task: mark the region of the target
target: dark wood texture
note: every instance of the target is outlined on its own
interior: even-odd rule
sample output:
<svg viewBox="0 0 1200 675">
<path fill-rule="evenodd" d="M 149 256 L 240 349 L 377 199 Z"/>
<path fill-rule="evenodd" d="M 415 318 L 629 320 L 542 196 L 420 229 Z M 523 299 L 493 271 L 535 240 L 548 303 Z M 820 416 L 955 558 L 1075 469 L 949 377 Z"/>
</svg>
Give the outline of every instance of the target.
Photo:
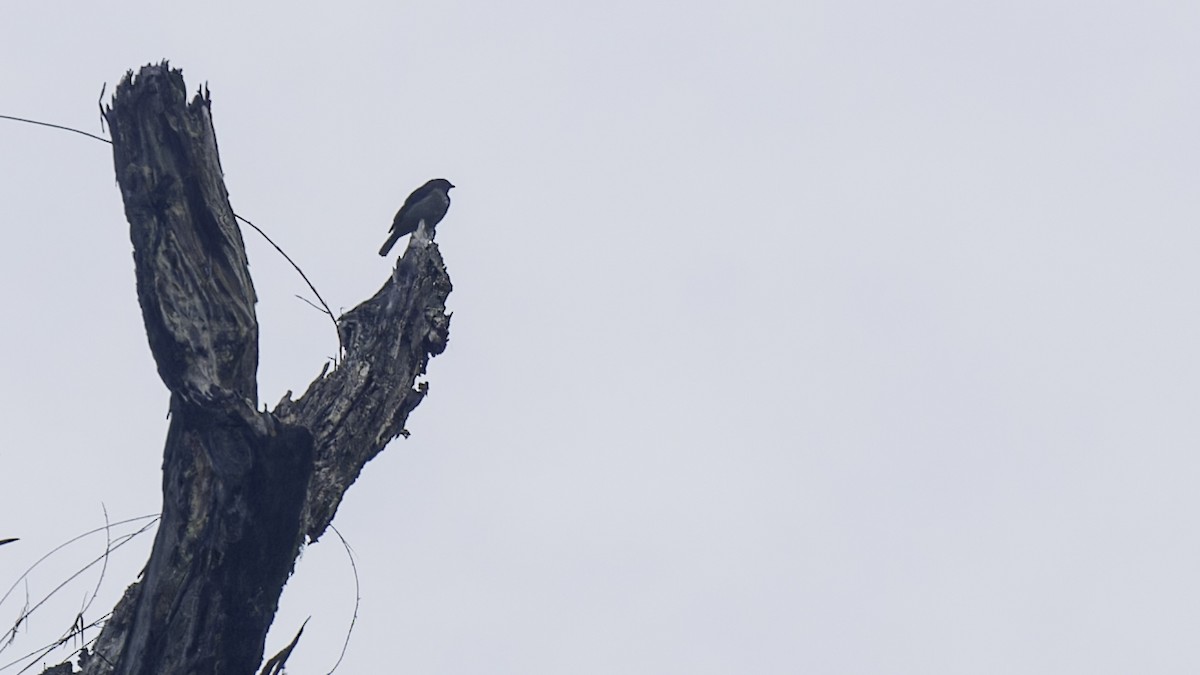
<svg viewBox="0 0 1200 675">
<path fill-rule="evenodd" d="M 206 90 L 188 101 L 182 74 L 164 64 L 144 67 L 121 82 L 106 113 L 112 131 L 115 167 L 133 242 L 138 294 L 151 350 L 171 397 L 171 420 L 164 451 L 162 518 L 147 566 L 138 582 L 128 588 L 81 667 L 88 674 L 152 675 L 193 674 L 253 674 L 262 661 L 265 637 L 305 535 L 314 542 L 328 527 L 344 494 L 370 459 L 403 430 L 408 415 L 422 400 L 426 387 L 416 385 L 430 358 L 445 349 L 450 323 L 444 304 L 452 286 L 430 232 L 419 231 L 379 292 L 338 320 L 345 352 L 336 368 L 326 367 L 299 400 L 287 394 L 274 411 L 257 411 L 258 328 L 254 308 L 256 298 L 241 237 L 225 190 Z"/>
</svg>

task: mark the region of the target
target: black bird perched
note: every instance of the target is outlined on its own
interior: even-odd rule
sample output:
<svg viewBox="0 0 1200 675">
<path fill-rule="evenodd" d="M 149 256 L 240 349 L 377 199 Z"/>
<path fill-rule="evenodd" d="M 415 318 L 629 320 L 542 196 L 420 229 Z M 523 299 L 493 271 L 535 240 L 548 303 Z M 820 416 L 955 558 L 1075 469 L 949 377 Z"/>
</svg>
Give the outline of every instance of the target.
<svg viewBox="0 0 1200 675">
<path fill-rule="evenodd" d="M 391 229 L 391 234 L 378 253 L 385 257 L 401 236 L 415 232 L 422 220 L 428 228 L 432 228 L 438 224 L 447 213 L 450 203 L 448 191 L 455 186 L 445 179 L 440 178 L 429 181 L 409 195 L 395 216 Z"/>
</svg>

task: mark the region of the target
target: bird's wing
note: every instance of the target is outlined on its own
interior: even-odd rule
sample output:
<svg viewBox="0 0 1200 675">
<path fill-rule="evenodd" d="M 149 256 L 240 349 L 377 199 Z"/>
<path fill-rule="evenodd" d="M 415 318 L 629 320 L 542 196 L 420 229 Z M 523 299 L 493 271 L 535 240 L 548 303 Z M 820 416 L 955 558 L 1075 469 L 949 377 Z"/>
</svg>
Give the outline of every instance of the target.
<svg viewBox="0 0 1200 675">
<path fill-rule="evenodd" d="M 398 211 L 395 216 L 390 231 L 395 231 L 397 226 L 414 206 L 417 203 L 429 195 L 432 190 L 428 185 L 424 185 L 412 192 Z"/>
</svg>

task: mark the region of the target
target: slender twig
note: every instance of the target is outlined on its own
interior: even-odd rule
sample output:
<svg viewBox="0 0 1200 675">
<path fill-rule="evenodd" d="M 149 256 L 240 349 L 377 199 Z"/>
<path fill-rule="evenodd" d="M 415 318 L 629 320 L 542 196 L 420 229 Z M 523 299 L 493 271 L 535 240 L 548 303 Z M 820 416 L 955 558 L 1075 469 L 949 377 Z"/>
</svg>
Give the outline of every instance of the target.
<svg viewBox="0 0 1200 675">
<path fill-rule="evenodd" d="M 294 294 L 294 297 L 308 305 L 314 309 L 323 313 L 327 313 L 326 309 L 317 305 L 306 298 L 298 294 Z"/>
<path fill-rule="evenodd" d="M 105 132 L 106 117 L 103 100 L 107 85 L 106 82 L 102 84 L 102 88 L 97 102 L 100 114 L 100 126 L 102 133 Z"/>
<path fill-rule="evenodd" d="M 59 545 L 44 555 L 31 565 L 21 576 L 16 579 L 10 588 L 0 599 L 0 606 L 4 603 L 19 584 L 38 566 L 54 554 L 71 544 L 93 534 L 103 531 L 109 527 L 122 525 L 148 519 L 157 520 L 161 514 L 151 514 L 127 519 L 85 532 Z"/>
<path fill-rule="evenodd" d="M 262 230 L 244 217 L 234 213 L 235 218 L 248 225 L 256 231 L 287 260 L 298 273 L 312 291 L 323 308 L 324 313 L 329 317 L 334 326 L 339 346 L 339 355 L 344 349 L 336 318 L 315 287 L 295 261 Z M 73 132 L 107 143 L 111 145 L 112 141 L 75 128 L 6 115 L 0 115 L 0 119 L 6 119 Z M 102 87 L 101 98 L 103 98 L 104 91 Z"/>
<path fill-rule="evenodd" d="M 248 225 L 256 231 L 289 262 L 305 282 L 313 293 L 324 309 L 324 313 L 329 317 L 335 328 L 335 334 L 337 335 L 339 346 L 339 353 L 341 353 L 343 347 L 336 319 L 332 312 L 315 287 L 303 271 L 280 246 L 279 246 L 263 231 L 247 219 L 235 213 L 235 218 Z"/>
<path fill-rule="evenodd" d="M 80 613 L 81 615 L 87 611 L 96 599 L 106 574 L 109 555 L 113 551 L 111 531 L 111 526 L 106 507 L 103 503 L 101 504 L 104 515 L 106 526 L 105 525 L 106 543 L 104 557 L 104 563 L 101 570 L 95 587 L 90 598 L 86 602 Z"/>
<path fill-rule="evenodd" d="M 108 553 L 95 559 L 74 573 L 59 584 L 31 607 L 24 609 L 14 625 L 6 634 L 15 636 L 16 631 L 23 622 L 69 583 L 81 575 L 99 562 L 106 561 Z M 32 565 L 14 584 L 13 588 L 51 555 L 71 543 L 83 537 L 105 529 L 98 528 L 87 533 L 80 535 L 52 550 Z M 150 516 L 153 520 L 131 534 L 124 535 L 111 547 L 111 551 L 121 547 L 151 527 L 158 520 L 159 515 Z M 4 651 L 13 642 L 10 638 L 4 645 L 0 645 L 0 652 Z M 147 517 L 128 519 L 117 524 L 139 520 Z M 12 587 L 6 594 L 5 599 L 13 591 Z"/>
<path fill-rule="evenodd" d="M 360 583 L 352 549 L 344 537 L 331 523 L 329 527 L 341 541 L 346 552 L 351 566 L 355 584 L 355 592 L 356 598 L 352 618 L 348 628 L 341 652 L 337 661 L 329 672 L 330 675 L 339 667 L 346 653 L 350 639 L 356 623 L 361 600 Z"/>
<path fill-rule="evenodd" d="M 49 654 L 63 645 L 66 640 L 60 639 L 54 643 L 46 645 L 24 655 L 13 661 L 0 666 L 0 672 L 16 666 L 28 659 L 33 660 L 19 671 L 16 675 L 23 673 L 36 665 L 37 661 Z M 100 625 L 110 618 L 111 612 L 82 628 L 93 628 Z M 66 658 L 69 659 L 94 642 L 99 638 L 94 638 L 88 643 L 68 654 Z"/>
<path fill-rule="evenodd" d="M 14 625 L 7 635 L 4 644 L 0 646 L 0 652 L 4 651 L 15 642 L 19 630 L 22 624 L 27 622 L 29 614 L 30 598 L 28 580 L 26 580 L 24 586 L 25 594 L 25 601 Z"/>
<path fill-rule="evenodd" d="M 6 115 L 0 115 L 0 118 L 53 128 L 68 131 L 86 136 L 93 139 L 98 140 L 111 145 L 112 141 L 108 139 L 83 131 L 69 127 L 60 125 Z"/>
<path fill-rule="evenodd" d="M 84 632 L 84 616 L 97 597 L 105 578 L 110 555 L 114 551 L 110 519 L 105 505 L 101 503 L 106 525 L 105 530 L 106 539 L 103 564 L 90 597 L 86 599 L 77 616 L 71 630 L 66 637 L 73 637 L 77 631 L 82 648 L 88 644 Z"/>
<path fill-rule="evenodd" d="M 39 601 L 26 611 L 22 617 L 18 621 L 24 620 L 48 601 L 68 584 L 77 578 L 93 566 L 102 560 L 106 559 L 107 555 L 95 559 L 73 574 L 59 584 L 49 592 Z M 126 535 L 113 548 L 114 550 L 121 547 L 151 527 L 155 523 L 151 522 L 132 534 Z"/>
<path fill-rule="evenodd" d="M 73 640 L 78 635 L 81 642 L 81 646 L 86 643 L 86 639 L 84 635 L 84 625 L 83 612 L 81 611 L 76 617 L 68 633 L 61 638 L 64 645 L 66 640 Z"/>
</svg>

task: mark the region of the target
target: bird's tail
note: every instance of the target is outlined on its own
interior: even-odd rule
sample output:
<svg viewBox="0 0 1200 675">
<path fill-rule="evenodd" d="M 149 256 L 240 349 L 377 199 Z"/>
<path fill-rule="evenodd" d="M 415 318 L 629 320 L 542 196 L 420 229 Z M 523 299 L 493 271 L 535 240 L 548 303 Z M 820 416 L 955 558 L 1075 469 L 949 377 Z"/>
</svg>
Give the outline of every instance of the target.
<svg viewBox="0 0 1200 675">
<path fill-rule="evenodd" d="M 391 249 L 399 239 L 399 235 L 393 234 L 385 241 L 378 254 L 382 257 L 386 257 Z"/>
</svg>

